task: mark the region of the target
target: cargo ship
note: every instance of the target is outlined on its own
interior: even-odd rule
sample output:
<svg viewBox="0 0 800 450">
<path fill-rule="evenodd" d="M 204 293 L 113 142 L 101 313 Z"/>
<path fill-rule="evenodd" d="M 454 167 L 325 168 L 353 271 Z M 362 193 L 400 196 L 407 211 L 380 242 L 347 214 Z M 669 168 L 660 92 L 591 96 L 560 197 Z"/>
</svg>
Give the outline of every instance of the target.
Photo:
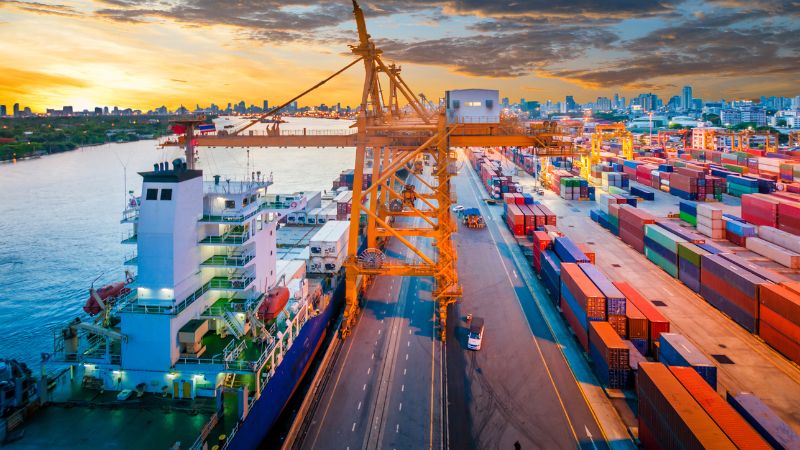
<svg viewBox="0 0 800 450">
<path fill-rule="evenodd" d="M 142 172 L 141 196 L 131 196 L 120 221 L 131 229 L 121 242 L 136 249 L 124 263 L 128 267 L 124 280 L 90 290 L 82 310 L 76 311 L 76 318 L 54 330 L 54 351 L 43 355 L 42 373 L 58 369 L 60 376 L 43 377 L 35 401 L 39 411 L 28 408 L 13 421 L 0 421 L 9 448 L 83 448 L 98 442 L 114 443 L 115 448 L 207 448 L 258 449 L 297 389 L 338 316 L 344 289 L 343 267 L 348 245 L 349 213 L 317 216 L 309 223 L 307 211 L 323 209 L 321 193 L 269 194 L 272 178 L 255 171 L 244 181 L 221 180 L 219 175 L 204 181 L 203 171 L 190 169 L 184 159 L 155 164 L 152 171 Z"/>
</svg>

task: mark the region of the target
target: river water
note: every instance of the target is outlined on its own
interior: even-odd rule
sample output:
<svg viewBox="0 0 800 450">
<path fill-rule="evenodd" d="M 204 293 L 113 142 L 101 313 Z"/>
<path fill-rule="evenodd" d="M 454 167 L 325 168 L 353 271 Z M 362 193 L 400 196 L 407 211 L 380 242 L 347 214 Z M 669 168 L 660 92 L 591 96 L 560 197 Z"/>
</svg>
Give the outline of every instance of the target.
<svg viewBox="0 0 800 450">
<path fill-rule="evenodd" d="M 160 149 L 155 140 L 131 143 L 102 145 L 0 166 L 0 358 L 15 358 L 37 367 L 42 352 L 52 351 L 53 330 L 75 317 L 83 314 L 82 308 L 93 280 L 98 277 L 97 285 L 123 279 L 123 261 L 135 250 L 135 246 L 119 244 L 122 237 L 131 227 L 119 223 L 128 190 L 141 191 L 141 179 L 136 172 L 152 170 L 152 163 L 171 160 L 181 155 L 180 149 Z M 332 180 L 343 170 L 354 166 L 354 148 L 323 149 L 303 148 L 251 149 L 249 155 L 245 149 L 232 149 L 199 149 L 199 165 L 207 178 L 218 173 L 222 178 L 243 179 L 249 171 L 273 172 L 274 184 L 269 192 L 284 193 L 330 189 Z M 288 118 L 282 129 L 344 129 L 352 123 L 347 121 L 300 118 Z"/>
</svg>

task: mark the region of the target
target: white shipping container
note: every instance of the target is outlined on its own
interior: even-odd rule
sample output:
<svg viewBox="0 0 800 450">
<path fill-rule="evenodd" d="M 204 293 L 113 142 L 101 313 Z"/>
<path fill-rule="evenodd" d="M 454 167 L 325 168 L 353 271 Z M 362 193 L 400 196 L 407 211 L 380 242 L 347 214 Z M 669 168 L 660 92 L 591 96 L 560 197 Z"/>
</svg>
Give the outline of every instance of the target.
<svg viewBox="0 0 800 450">
<path fill-rule="evenodd" d="M 308 270 L 311 273 L 337 273 L 342 267 L 345 261 L 347 254 L 346 249 L 338 255 L 334 256 L 312 256 L 309 261 Z"/>
<path fill-rule="evenodd" d="M 706 227 L 713 229 L 720 229 L 725 230 L 725 223 L 723 219 L 714 219 L 698 215 L 696 217 L 697 225 L 700 226 L 701 224 Z"/>
<path fill-rule="evenodd" d="M 746 243 L 746 248 L 754 252 L 766 257 L 787 267 L 794 269 L 800 268 L 800 254 L 791 251 L 777 245 L 755 237 L 748 237 Z"/>
<path fill-rule="evenodd" d="M 758 236 L 762 239 L 794 252 L 800 254 L 800 237 L 791 233 L 780 230 L 773 227 L 761 226 L 758 229 Z"/>
<path fill-rule="evenodd" d="M 316 225 L 318 216 L 321 210 L 321 208 L 314 208 L 307 212 L 306 224 L 312 225 Z"/>
<path fill-rule="evenodd" d="M 697 210 L 697 214 L 698 218 L 701 216 L 709 218 L 718 219 L 722 220 L 723 211 L 720 209 L 707 204 L 698 203 L 696 208 Z"/>
<path fill-rule="evenodd" d="M 712 228 L 708 226 L 701 224 L 698 220 L 697 229 L 698 232 L 713 239 L 725 239 L 725 231 L 724 227 L 722 228 Z"/>
<path fill-rule="evenodd" d="M 350 222 L 333 220 L 328 222 L 310 239 L 310 252 L 312 256 L 334 256 L 338 255 L 347 247 Z"/>
</svg>

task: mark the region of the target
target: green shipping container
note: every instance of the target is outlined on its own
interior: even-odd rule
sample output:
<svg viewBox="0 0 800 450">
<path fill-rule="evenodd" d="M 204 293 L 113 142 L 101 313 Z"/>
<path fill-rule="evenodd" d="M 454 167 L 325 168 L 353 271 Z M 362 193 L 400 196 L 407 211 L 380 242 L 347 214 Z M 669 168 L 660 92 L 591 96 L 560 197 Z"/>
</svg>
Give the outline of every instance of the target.
<svg viewBox="0 0 800 450">
<path fill-rule="evenodd" d="M 679 216 L 681 220 L 692 225 L 696 226 L 696 216 L 694 216 L 688 213 L 684 212 L 680 212 Z"/>
<path fill-rule="evenodd" d="M 678 278 L 678 270 L 676 266 L 672 263 L 664 258 L 656 252 L 645 246 L 645 256 L 652 262 L 659 266 L 663 270 L 674 278 Z"/>
<path fill-rule="evenodd" d="M 680 258 L 689 262 L 696 267 L 700 267 L 701 262 L 701 256 L 709 254 L 710 253 L 706 251 L 694 244 L 686 242 L 682 242 L 678 244 L 678 254 Z"/>
<path fill-rule="evenodd" d="M 679 242 L 686 242 L 683 239 L 661 227 L 655 224 L 647 224 L 645 227 L 645 236 L 650 238 L 672 252 L 677 254 L 677 246 Z"/>
</svg>

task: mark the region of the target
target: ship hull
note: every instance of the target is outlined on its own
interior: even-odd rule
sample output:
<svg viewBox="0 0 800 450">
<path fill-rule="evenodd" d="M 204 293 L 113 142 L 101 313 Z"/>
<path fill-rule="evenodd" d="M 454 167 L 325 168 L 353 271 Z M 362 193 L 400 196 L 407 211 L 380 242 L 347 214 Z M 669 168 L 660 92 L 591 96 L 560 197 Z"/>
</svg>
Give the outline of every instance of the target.
<svg viewBox="0 0 800 450">
<path fill-rule="evenodd" d="M 332 320 L 334 319 L 344 296 L 344 279 L 337 284 L 328 306 L 317 316 L 308 320 L 301 330 L 262 392 L 261 397 L 253 405 L 248 415 L 240 425 L 230 444 L 230 449 L 243 450 L 257 449 L 261 445 L 299 385 L 312 362 L 326 335 Z"/>
</svg>

